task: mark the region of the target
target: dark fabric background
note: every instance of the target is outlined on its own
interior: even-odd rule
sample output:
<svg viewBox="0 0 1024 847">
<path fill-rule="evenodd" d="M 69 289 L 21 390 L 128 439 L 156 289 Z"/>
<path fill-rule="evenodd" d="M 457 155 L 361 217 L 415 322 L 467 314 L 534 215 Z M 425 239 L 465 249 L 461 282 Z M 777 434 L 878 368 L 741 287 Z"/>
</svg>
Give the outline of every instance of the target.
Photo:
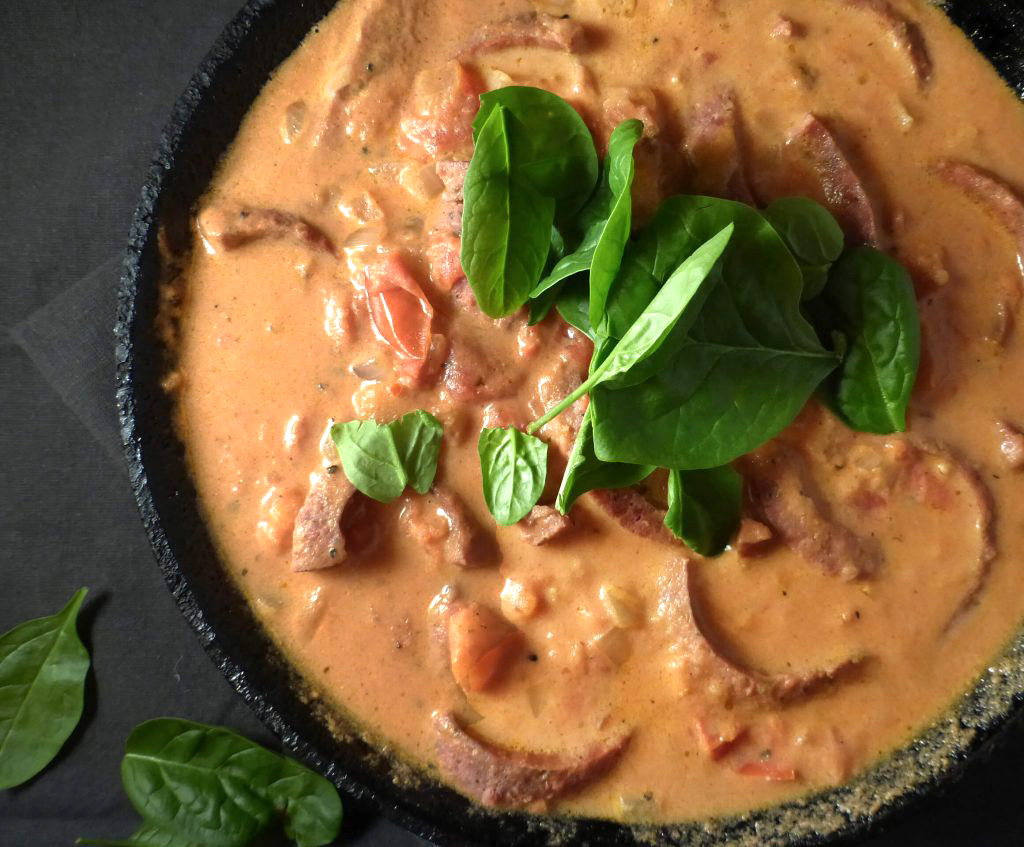
<svg viewBox="0 0 1024 847">
<path fill-rule="evenodd" d="M 57 611 L 80 584 L 92 588 L 79 625 L 93 656 L 85 716 L 56 762 L 28 785 L 0 794 L 0 847 L 54 847 L 72 844 L 75 836 L 125 837 L 137 820 L 120 792 L 118 769 L 124 740 L 136 723 L 158 715 L 173 715 L 227 725 L 273 746 L 274 742 L 208 661 L 178 613 L 153 562 L 130 495 L 119 454 L 112 399 L 113 290 L 130 217 L 156 137 L 187 79 L 242 0 L 0 0 L 0 605 L 0 632 L 23 620 Z M 908 847 L 961 844 L 1001 846 L 1024 843 L 1024 805 L 1020 801 L 1024 732 L 1016 731 L 988 761 L 972 765 L 962 783 L 910 814 L 869 843 L 875 847 Z M 424 843 L 348 802 L 343 845 L 414 845 Z"/>
</svg>

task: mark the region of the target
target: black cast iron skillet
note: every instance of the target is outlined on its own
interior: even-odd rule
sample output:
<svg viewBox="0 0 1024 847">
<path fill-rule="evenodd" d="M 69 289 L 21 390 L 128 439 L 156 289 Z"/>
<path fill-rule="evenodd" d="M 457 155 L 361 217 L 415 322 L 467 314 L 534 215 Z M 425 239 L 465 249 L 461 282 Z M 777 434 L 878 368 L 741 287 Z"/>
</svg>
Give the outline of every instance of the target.
<svg viewBox="0 0 1024 847">
<path fill-rule="evenodd" d="M 172 404 L 160 384 L 166 358 L 154 327 L 161 273 L 157 242 L 159 224 L 171 242 L 187 237 L 189 215 L 210 181 L 216 165 L 269 74 L 296 48 L 305 35 L 333 6 L 336 0 L 250 0 L 226 29 L 180 99 L 163 134 L 134 218 L 120 289 L 116 328 L 117 402 L 132 486 L 158 563 L 177 602 L 214 662 L 255 712 L 293 752 L 329 777 L 347 794 L 376 806 L 404 827 L 441 845 L 627 845 L 652 842 L 670 845 L 810 845 L 856 841 L 888 817 L 955 778 L 971 755 L 995 740 L 997 732 L 1014 719 L 1024 695 L 1024 632 L 952 711 L 910 745 L 849 784 L 797 802 L 735 818 L 669 827 L 632 827 L 599 820 L 543 820 L 520 813 L 485 813 L 456 793 L 367 744 L 342 718 L 341 734 L 326 729 L 326 717 L 301 699 L 302 684 L 261 629 L 242 597 L 223 572 L 199 511 L 181 446 L 172 428 Z M 1024 8 L 1015 0 L 963 0 L 947 3 L 947 10 L 1017 92 L 1024 96 Z"/>
</svg>

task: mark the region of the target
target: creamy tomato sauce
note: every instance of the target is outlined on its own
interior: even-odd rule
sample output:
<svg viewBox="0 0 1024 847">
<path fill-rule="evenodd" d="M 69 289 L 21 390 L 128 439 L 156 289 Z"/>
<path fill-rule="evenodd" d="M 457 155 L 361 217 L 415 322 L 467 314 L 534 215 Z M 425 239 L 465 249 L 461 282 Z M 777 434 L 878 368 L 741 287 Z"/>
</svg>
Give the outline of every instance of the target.
<svg viewBox="0 0 1024 847">
<path fill-rule="evenodd" d="M 1024 186 L 1024 111 L 964 37 L 933 7 L 909 0 L 352 0 L 340 3 L 274 75 L 252 108 L 197 213 L 194 248 L 185 270 L 175 375 L 179 425 L 207 520 L 226 564 L 268 629 L 321 697 L 355 717 L 368 732 L 482 802 L 617 818 L 668 821 L 740 811 L 843 781 L 907 739 L 950 704 L 1013 633 L 1024 611 L 1024 500 L 1021 496 L 1024 338 L 1019 330 L 1024 214 L 1014 187 Z M 744 524 L 729 552 L 704 561 L 660 529 L 659 487 L 583 496 L 566 522 L 542 507 L 521 526 L 497 527 L 484 506 L 476 444 L 481 426 L 525 425 L 579 383 L 590 358 L 590 344 L 554 315 L 532 329 L 521 314 L 495 322 L 480 314 L 458 266 L 462 172 L 472 150 L 469 129 L 480 91 L 511 84 L 542 86 L 570 100 L 603 145 L 616 122 L 634 116 L 646 122 L 634 192 L 639 224 L 670 193 L 710 193 L 763 205 L 778 195 L 807 194 L 828 204 L 853 242 L 871 242 L 905 262 L 913 275 L 923 324 L 923 360 L 906 436 L 854 434 L 813 402 L 777 441 L 737 463 L 748 487 Z M 446 426 L 435 491 L 381 506 L 353 494 L 323 433 L 331 420 L 388 419 L 422 407 Z M 540 432 L 552 446 L 549 505 L 578 422 L 578 407 Z"/>
</svg>

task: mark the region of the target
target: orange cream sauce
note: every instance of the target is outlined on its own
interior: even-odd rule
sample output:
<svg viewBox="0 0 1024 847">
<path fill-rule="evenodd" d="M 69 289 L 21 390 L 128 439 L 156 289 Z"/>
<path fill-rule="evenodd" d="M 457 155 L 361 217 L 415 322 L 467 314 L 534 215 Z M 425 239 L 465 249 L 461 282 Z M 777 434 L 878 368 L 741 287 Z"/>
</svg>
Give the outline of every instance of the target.
<svg viewBox="0 0 1024 847">
<path fill-rule="evenodd" d="M 269 80 L 222 163 L 202 205 L 282 209 L 317 226 L 337 247 L 338 259 L 290 240 L 262 240 L 228 251 L 198 240 L 185 275 L 185 307 L 177 360 L 180 428 L 207 520 L 228 568 L 273 636 L 320 695 L 422 766 L 435 760 L 431 712 L 452 709 L 479 735 L 507 747 L 536 750 L 580 749 L 612 731 L 631 730 L 631 745 L 609 773 L 549 809 L 607 817 L 676 820 L 741 811 L 842 781 L 903 742 L 954 700 L 1013 633 L 1024 611 L 1024 478 L 1002 459 L 996 421 L 1024 422 L 1024 336 L 999 324 L 1019 298 L 1021 248 L 1000 224 L 932 170 L 942 158 L 968 160 L 1024 187 L 1024 113 L 991 69 L 939 11 L 921 2 L 893 2 L 897 12 L 919 23 L 935 69 L 925 85 L 871 8 L 839 0 L 388 0 L 340 2 Z M 496 528 L 484 505 L 475 443 L 489 401 L 459 402 L 440 384 L 408 389 L 396 382 L 393 356 L 371 330 L 356 278 L 378 250 L 399 251 L 453 335 L 481 345 L 519 382 L 511 397 L 529 421 L 539 410 L 538 385 L 566 345 L 566 328 L 553 316 L 532 337 L 513 335 L 460 306 L 430 281 L 427 254 L 429 225 L 439 202 L 432 157 L 412 147 L 399 126 L 420 90 L 443 84 L 452 56 L 485 25 L 531 9 L 570 16 L 588 31 L 588 48 L 576 54 L 536 46 L 480 52 L 465 63 L 489 87 L 522 83 L 549 88 L 568 98 L 595 124 L 608 100 L 641 85 L 654 91 L 663 117 L 659 140 L 667 191 L 686 192 L 698 182 L 685 148 L 691 114 L 705 98 L 730 89 L 743 120 L 743 165 L 756 191 L 774 193 L 788 133 L 809 111 L 829 120 L 860 170 L 881 218 L 885 247 L 914 270 L 925 330 L 925 361 L 909 417 L 912 438 L 949 444 L 992 493 L 996 556 L 986 568 L 978 564 L 982 537 L 971 495 L 938 456 L 931 471 L 952 480 L 952 501 L 939 506 L 896 485 L 879 508 L 855 507 L 856 493 L 882 484 L 894 447 L 883 439 L 850 434 L 812 407 L 784 437 L 802 450 L 833 517 L 879 546 L 883 564 L 872 578 L 847 580 L 825 573 L 784 545 L 753 559 L 731 550 L 718 559 L 698 562 L 685 548 L 630 534 L 586 496 L 575 507 L 576 530 L 556 543 L 534 547 L 516 527 Z M 458 493 L 500 546 L 500 564 L 478 569 L 456 569 L 411 534 L 401 514 L 412 496 L 373 512 L 384 540 L 372 555 L 311 573 L 290 571 L 291 523 L 321 462 L 320 439 L 329 419 L 391 418 L 417 407 L 433 411 L 447 427 L 438 479 Z M 853 656 L 867 658 L 854 674 L 784 706 L 728 701 L 687 676 L 680 640 L 661 598 L 665 578 L 694 558 L 693 589 L 733 659 L 767 673 L 801 672 Z M 531 587 L 539 607 L 529 618 L 503 607 L 527 645 L 498 686 L 466 695 L 456 686 L 432 636 L 431 600 L 447 586 L 498 611 L 506 579 Z M 695 729 L 697 719 L 748 730 L 753 753 L 794 769 L 795 780 L 774 781 L 738 772 L 738 760 L 709 758 Z M 628 597 L 626 623 L 601 595 Z"/>
</svg>

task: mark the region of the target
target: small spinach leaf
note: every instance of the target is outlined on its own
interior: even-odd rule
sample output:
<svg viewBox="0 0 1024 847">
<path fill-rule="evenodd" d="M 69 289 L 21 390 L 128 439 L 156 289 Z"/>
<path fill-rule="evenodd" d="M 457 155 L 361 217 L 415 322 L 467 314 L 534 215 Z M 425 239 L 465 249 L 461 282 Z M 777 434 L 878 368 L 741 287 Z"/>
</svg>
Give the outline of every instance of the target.
<svg viewBox="0 0 1024 847">
<path fill-rule="evenodd" d="M 157 827 L 149 824 L 142 824 L 129 839 L 116 840 L 106 839 L 82 838 L 76 839 L 76 844 L 92 847 L 205 847 L 192 839 Z"/>
<path fill-rule="evenodd" d="M 905 431 L 906 414 L 920 359 L 920 326 L 913 286 L 905 269 L 894 260 L 873 248 L 859 247 L 847 252 L 833 268 L 824 296 L 825 302 L 831 305 L 831 330 L 842 332 L 847 344 L 846 355 L 836 375 L 826 385 L 826 393 L 841 416 L 853 429 L 882 434 Z"/>
<path fill-rule="evenodd" d="M 417 493 L 424 494 L 429 490 L 436 474 L 443 432 L 442 424 L 432 415 L 422 410 L 416 410 L 387 425 L 393 435 L 396 449 L 409 484 Z"/>
<path fill-rule="evenodd" d="M 343 812 L 338 794 L 332 783 L 294 761 L 274 753 L 226 729 L 177 719 L 163 718 L 145 722 L 135 729 L 128 739 L 121 770 L 124 789 L 133 805 L 153 831 L 178 834 L 201 843 L 226 847 L 242 847 L 279 820 L 286 836 L 301 847 L 322 847 L 338 837 Z"/>
<path fill-rule="evenodd" d="M 696 319 L 706 295 L 706 282 L 713 278 L 712 271 L 732 237 L 733 225 L 729 223 L 704 243 L 698 246 L 680 265 L 638 318 L 611 350 L 607 357 L 576 390 L 550 409 L 547 413 L 527 428 L 532 433 L 551 420 L 596 386 L 625 373 L 655 352 L 669 334 L 680 324 L 686 326 Z"/>
<path fill-rule="evenodd" d="M 810 300 L 820 294 L 827 280 L 829 268 L 841 255 L 844 245 L 843 232 L 834 217 L 822 206 L 809 198 L 799 197 L 783 197 L 772 202 L 763 212 L 764 216 L 775 229 L 800 266 L 804 279 L 803 301 Z"/>
<path fill-rule="evenodd" d="M 362 421 L 358 420 L 334 424 L 331 429 L 331 436 L 337 448 L 343 469 L 350 482 L 363 494 L 381 502 L 389 502 L 400 496 L 405 489 L 408 479 L 391 430 L 387 425 L 379 424 L 372 420 Z"/>
<path fill-rule="evenodd" d="M 337 423 L 332 426 L 331 435 L 339 454 L 343 469 L 350 482 L 361 492 L 381 502 L 389 502 L 400 496 L 408 483 L 419 493 L 425 493 L 432 485 L 436 472 L 443 433 L 442 425 L 434 416 L 422 410 L 416 410 L 388 424 L 380 424 L 372 420 Z"/>
<path fill-rule="evenodd" d="M 592 136 L 579 114 L 561 97 L 539 88 L 520 86 L 510 86 L 481 94 L 481 107 L 473 123 L 474 141 L 479 146 L 486 125 L 500 107 L 510 113 L 508 129 L 512 151 L 513 175 L 517 182 L 525 183 L 538 195 L 555 199 L 557 215 L 561 221 L 578 211 L 593 192 L 598 176 L 598 159 Z"/>
<path fill-rule="evenodd" d="M 730 466 L 726 465 L 706 470 L 683 471 L 673 470 L 669 472 L 668 503 L 665 525 L 695 552 L 704 556 L 716 556 L 726 548 L 740 520 L 742 493 L 742 477 Z"/>
<path fill-rule="evenodd" d="M 597 489 L 621 488 L 636 484 L 647 478 L 655 469 L 651 466 L 643 466 L 603 462 L 596 458 L 593 447 L 591 414 L 589 407 L 584 416 L 572 450 L 569 456 L 567 466 L 556 500 L 556 507 L 563 515 L 568 513 L 574 503 L 582 494 Z"/>
<path fill-rule="evenodd" d="M 600 385 L 591 393 L 596 454 L 601 460 L 691 470 L 724 465 L 777 435 L 798 413 L 810 394 L 838 363 L 838 356 L 824 349 L 799 309 L 802 280 L 798 266 L 774 230 L 754 209 L 729 201 L 690 196 L 669 198 L 662 206 L 658 249 L 649 253 L 652 277 L 680 254 L 685 255 L 727 223 L 735 224 L 735 234 L 720 263 L 721 281 L 710 290 L 686 337 L 673 336 L 668 342 L 679 346 L 643 383 L 628 380 Z"/>
<path fill-rule="evenodd" d="M 519 176 L 513 162 L 507 123 L 515 123 L 515 118 L 507 115 L 506 109 L 500 106 L 489 110 L 488 118 L 479 131 L 473 156 L 465 176 L 461 263 L 479 306 L 492 319 L 510 314 L 523 305 L 542 273 L 550 248 L 555 205 L 550 196 L 542 195 L 527 181 Z"/>
<path fill-rule="evenodd" d="M 481 465 L 484 497 L 489 510 L 500 525 L 513 525 L 527 515 L 540 498 L 546 482 L 548 445 L 540 440 L 510 427 L 505 429 L 486 428 L 481 431 L 478 444 L 478 451 Z"/>
<path fill-rule="evenodd" d="M 22 784 L 37 774 L 51 762 L 79 722 L 83 707 L 85 677 L 90 663 L 89 655 L 78 636 L 76 628 L 78 612 L 88 590 L 84 588 L 78 590 L 63 610 L 56 614 L 23 623 L 0 637 L 0 790 Z"/>
</svg>

